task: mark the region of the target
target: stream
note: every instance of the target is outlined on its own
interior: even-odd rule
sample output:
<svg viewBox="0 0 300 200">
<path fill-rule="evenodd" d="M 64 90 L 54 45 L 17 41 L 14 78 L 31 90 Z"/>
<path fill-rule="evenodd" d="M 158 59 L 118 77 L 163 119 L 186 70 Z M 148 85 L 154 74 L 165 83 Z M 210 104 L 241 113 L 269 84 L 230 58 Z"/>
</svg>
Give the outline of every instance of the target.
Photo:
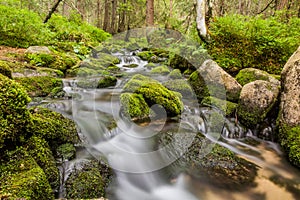
<svg viewBox="0 0 300 200">
<path fill-rule="evenodd" d="M 224 119 L 225 126 L 211 127 L 212 113 L 217 113 L 217 109 L 206 107 L 199 107 L 195 96 L 183 97 L 184 109 L 179 119 L 168 118 L 163 111 L 160 120 L 152 119 L 147 123 L 135 123 L 124 118 L 120 113 L 120 106 L 119 97 L 122 92 L 122 88 L 131 76 L 138 73 L 148 75 L 150 70 L 144 67 L 148 62 L 142 60 L 131 52 L 116 52 L 112 55 L 119 57 L 121 63 L 117 65 L 125 76 L 118 78 L 117 86 L 101 89 L 85 89 L 77 87 L 75 78 L 64 79 L 64 91 L 76 97 L 72 99 L 49 102 L 46 106 L 70 117 L 75 121 L 80 131 L 80 135 L 87 147 L 78 151 L 75 160 L 65 162 L 61 168 L 64 175 L 63 179 L 66 180 L 75 164 L 85 159 L 95 158 L 105 160 L 114 171 L 116 178 L 116 183 L 110 186 L 110 191 L 107 199 L 114 200 L 195 200 L 199 199 L 206 200 L 228 199 L 233 200 L 247 199 L 256 200 L 297 199 L 300 195 L 300 171 L 288 163 L 278 144 L 260 139 L 256 135 L 255 131 L 244 128 L 242 125 L 235 123 L 235 119 Z M 210 140 L 210 144 L 203 143 L 203 149 L 200 153 L 201 157 L 205 157 L 212 149 L 215 143 L 233 151 L 237 155 L 256 165 L 258 170 L 255 178 L 252 184 L 246 186 L 242 184 L 231 187 L 225 183 L 218 184 L 206 177 L 184 173 L 179 174 L 171 179 L 168 175 L 169 166 L 186 152 L 199 132 L 203 134 L 205 142 Z M 163 132 L 175 129 L 177 134 L 169 145 L 157 146 L 157 136 Z M 161 81 L 167 77 L 156 74 L 153 78 Z M 64 198 L 64 188 L 62 184 L 59 198 Z M 136 64 L 137 68 L 128 68 L 125 64 Z M 114 128 L 110 127 L 112 122 L 116 123 Z M 272 126 L 265 128 L 272 131 Z"/>
</svg>

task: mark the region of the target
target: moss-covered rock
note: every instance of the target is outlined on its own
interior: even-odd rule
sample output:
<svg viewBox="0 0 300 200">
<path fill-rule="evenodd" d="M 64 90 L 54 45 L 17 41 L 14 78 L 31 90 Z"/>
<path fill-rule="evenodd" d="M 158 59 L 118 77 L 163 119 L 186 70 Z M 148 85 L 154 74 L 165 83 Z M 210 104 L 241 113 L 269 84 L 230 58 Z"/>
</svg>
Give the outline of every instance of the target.
<svg viewBox="0 0 300 200">
<path fill-rule="evenodd" d="M 39 67 L 43 67 L 50 68 L 54 69 L 59 70 L 65 73 L 67 69 L 69 69 L 76 65 L 79 61 L 80 60 L 76 57 L 65 53 L 58 52 L 54 52 L 56 53 L 47 54 L 49 53 L 27 53 L 25 54 L 25 58 L 31 65 Z"/>
<path fill-rule="evenodd" d="M 92 69 L 85 67 L 77 67 L 77 66 L 72 68 L 68 70 L 67 69 L 66 76 L 69 77 L 81 77 L 94 76 L 105 75 L 109 75 L 110 73 L 103 69 Z"/>
<path fill-rule="evenodd" d="M 168 67 L 164 65 L 160 66 L 158 66 L 152 69 L 151 72 L 153 74 L 158 74 L 165 75 L 170 73 L 170 71 Z"/>
<path fill-rule="evenodd" d="M 146 67 L 148 69 L 152 69 L 156 67 L 158 65 L 154 63 L 149 62 L 151 63 L 147 63 L 144 67 Z"/>
<path fill-rule="evenodd" d="M 188 98 L 193 96 L 194 94 L 192 88 L 188 82 L 186 80 L 182 79 L 176 79 L 174 80 L 170 80 L 163 83 L 164 86 L 170 90 L 175 91 L 181 93 L 183 97 Z"/>
<path fill-rule="evenodd" d="M 121 107 L 122 107 L 122 111 L 125 115 L 127 117 L 130 119 L 137 119 L 142 120 L 148 118 L 150 113 L 150 110 L 148 105 L 141 94 L 129 93 L 122 93 L 120 97 Z"/>
<path fill-rule="evenodd" d="M 67 180 L 65 185 L 66 189 L 66 198 L 71 199 L 90 199 L 104 197 L 105 195 L 105 188 L 107 187 L 110 178 L 112 174 L 110 169 L 104 164 L 98 161 L 90 161 L 82 165 L 81 169 L 76 169 L 72 172 Z"/>
<path fill-rule="evenodd" d="M 32 113 L 33 126 L 28 128 L 28 132 L 32 133 L 37 136 L 44 138 L 48 142 L 50 146 L 52 151 L 55 152 L 55 149 L 62 144 L 69 143 L 75 144 L 79 143 L 79 139 L 75 123 L 71 120 L 65 117 L 61 114 L 42 107 L 34 107 L 30 109 L 31 115 Z"/>
<path fill-rule="evenodd" d="M 56 150 L 57 157 L 61 158 L 63 160 L 70 160 L 74 158 L 75 158 L 76 154 L 76 149 L 74 145 L 75 144 L 67 143 L 65 144 L 63 144 L 59 146 Z"/>
<path fill-rule="evenodd" d="M 169 74 L 169 78 L 174 79 L 182 79 L 182 75 L 179 69 L 176 69 L 172 70 Z"/>
<path fill-rule="evenodd" d="M 5 76 L 0 73 L 0 149 L 6 145 L 12 145 L 16 142 L 23 142 L 27 136 L 26 131 L 26 127 L 32 125 L 30 124 L 31 120 L 30 115 L 26 107 L 30 100 L 30 99 L 25 91 L 19 84 Z"/>
<path fill-rule="evenodd" d="M 263 80 L 268 81 L 274 83 L 278 82 L 278 83 L 280 82 L 271 75 L 266 72 L 263 71 L 258 69 L 252 68 L 246 68 L 239 71 L 239 72 L 235 77 L 238 82 L 243 86 L 248 83 L 252 82 L 256 80 Z"/>
<path fill-rule="evenodd" d="M 267 115 L 274 107 L 278 101 L 279 91 L 280 93 L 279 86 L 266 81 L 259 80 L 252 82 L 245 85 L 242 90 L 240 96 L 240 100 L 238 106 L 237 112 L 238 116 L 242 123 L 250 128 L 254 127 L 265 119 Z"/>
<path fill-rule="evenodd" d="M 235 114 L 238 104 L 228 101 L 219 99 L 214 97 L 206 97 L 202 100 L 201 104 L 206 105 L 217 107 L 219 109 L 227 116 L 233 116 Z"/>
<path fill-rule="evenodd" d="M 300 106 L 300 70 L 300 46 L 298 49 L 291 57 L 285 65 L 281 74 L 281 79 L 282 91 L 280 101 L 280 111 L 278 116 L 279 136 L 279 141 L 288 155 L 288 158 L 292 163 L 300 168 Z"/>
<path fill-rule="evenodd" d="M 52 190 L 44 172 L 36 162 L 23 148 L 20 148 L 15 151 L 5 153 L 1 155 L 0 170 L 0 197 L 6 199 L 25 199 L 32 200 L 49 199 L 54 199 L 54 196 Z"/>
<path fill-rule="evenodd" d="M 176 116 L 180 114 L 183 109 L 183 104 L 181 100 L 181 95 L 175 92 L 168 89 L 161 84 L 157 81 L 149 77 L 144 76 L 139 74 L 138 74 L 136 75 L 135 75 L 127 82 L 123 88 L 124 91 L 139 94 L 141 94 L 148 105 L 150 107 L 156 104 L 157 104 L 163 107 L 168 115 L 169 116 Z"/>
<path fill-rule="evenodd" d="M 103 78 L 102 76 L 98 82 L 97 87 L 98 88 L 103 88 L 113 86 L 115 86 L 117 82 L 117 78 L 114 76 L 103 76 Z"/>
<path fill-rule="evenodd" d="M 45 97 L 49 95 L 50 95 L 53 90 L 53 89 L 62 88 L 63 86 L 62 80 L 58 78 L 54 78 L 49 76 L 35 76 L 31 77 L 25 77 L 15 78 L 15 81 L 22 85 L 26 90 L 31 97 Z"/>
<path fill-rule="evenodd" d="M 300 126 L 291 127 L 287 125 L 281 125 L 279 131 L 279 138 L 281 146 L 283 147 L 287 154 L 288 158 L 292 164 L 300 168 Z"/>
<path fill-rule="evenodd" d="M 177 54 L 172 54 L 170 57 L 169 63 L 170 67 L 174 68 L 175 69 L 179 69 L 182 73 L 187 70 L 190 69 L 193 71 L 197 70 L 195 68 L 188 60 L 181 56 Z"/>
<path fill-rule="evenodd" d="M 224 186 L 226 183 L 226 188 L 230 187 L 235 188 L 236 186 L 241 184 L 246 185 L 252 184 L 257 174 L 257 169 L 255 165 L 235 155 L 233 152 L 226 148 L 214 143 L 206 138 L 201 133 L 197 133 L 194 137 L 192 142 L 188 148 L 180 155 L 179 159 L 175 161 L 172 165 L 176 170 L 176 174 L 182 173 L 182 172 L 191 174 L 192 176 L 206 180 L 210 180 L 214 184 L 220 186 Z M 163 147 L 167 146 L 171 141 L 175 143 L 173 146 L 176 146 L 176 140 L 181 144 L 177 144 L 182 146 L 180 138 L 186 139 L 185 133 L 178 132 L 178 130 L 174 131 L 170 130 L 167 132 L 159 134 L 159 145 Z M 174 156 L 173 153 L 176 155 L 178 149 L 173 149 L 172 156 Z"/>
<path fill-rule="evenodd" d="M 53 189 L 58 189 L 60 183 L 59 180 L 59 171 L 57 167 L 56 166 L 56 162 L 49 145 L 43 138 L 36 136 L 32 136 L 27 142 L 25 146 L 27 150 L 27 151 L 31 156 L 43 170 L 46 176 L 49 183 Z"/>
<path fill-rule="evenodd" d="M 8 64 L 4 61 L 1 61 L 0 59 L 0 74 L 1 74 L 8 77 L 8 78 L 12 78 L 12 72 Z"/>
<path fill-rule="evenodd" d="M 139 66 L 140 65 L 136 64 L 132 63 L 132 64 L 123 65 L 123 67 L 131 68 L 135 68 Z"/>
</svg>

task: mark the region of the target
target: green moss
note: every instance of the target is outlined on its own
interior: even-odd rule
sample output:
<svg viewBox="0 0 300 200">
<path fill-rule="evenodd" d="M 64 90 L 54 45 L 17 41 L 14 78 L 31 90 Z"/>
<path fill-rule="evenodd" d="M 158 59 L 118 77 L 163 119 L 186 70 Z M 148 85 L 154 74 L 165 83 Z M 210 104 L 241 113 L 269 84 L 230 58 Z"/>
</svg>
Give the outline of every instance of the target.
<svg viewBox="0 0 300 200">
<path fill-rule="evenodd" d="M 35 136 L 34 136 L 29 139 L 29 140 L 26 145 L 25 145 L 28 152 L 31 156 L 43 170 L 46 176 L 48 181 L 53 189 L 58 189 L 60 183 L 59 180 L 59 171 L 57 167 L 56 166 L 56 161 L 48 144 L 43 138 Z"/>
<path fill-rule="evenodd" d="M 4 61 L 1 61 L 0 59 L 0 74 L 1 74 L 8 77 L 8 78 L 12 78 L 12 72 L 8 64 Z"/>
<path fill-rule="evenodd" d="M 182 73 L 183 72 L 189 69 L 193 70 L 194 68 L 192 64 L 188 62 L 185 58 L 179 55 L 175 54 L 171 55 L 169 62 L 169 66 L 175 69 L 179 69 Z"/>
<path fill-rule="evenodd" d="M 98 82 L 97 88 L 104 88 L 112 86 L 115 86 L 117 82 L 117 78 L 113 76 L 104 76 L 103 78 L 102 76 Z"/>
<path fill-rule="evenodd" d="M 182 75 L 179 69 L 176 69 L 172 70 L 169 74 L 169 78 L 174 79 L 182 79 Z"/>
<path fill-rule="evenodd" d="M 64 160 L 70 160 L 75 158 L 76 154 L 76 147 L 75 149 L 74 144 L 68 143 L 64 144 L 63 144 L 58 147 L 56 151 L 58 155 L 57 155 L 58 157 L 63 159 Z"/>
<path fill-rule="evenodd" d="M 105 70 L 104 69 L 100 69 L 98 70 L 92 69 L 85 67 L 74 67 L 74 68 L 67 70 L 66 75 L 68 77 L 82 77 L 93 76 L 100 75 L 105 73 Z"/>
<path fill-rule="evenodd" d="M 148 68 L 146 69 L 151 69 L 156 67 L 157 65 L 153 63 L 149 62 L 151 63 L 146 64 L 144 67 Z"/>
<path fill-rule="evenodd" d="M 133 64 L 123 65 L 123 67 L 131 68 L 135 68 L 138 67 L 138 64 L 131 63 Z"/>
<path fill-rule="evenodd" d="M 151 57 L 155 56 L 154 55 L 152 52 L 148 51 L 144 51 L 140 52 L 136 55 L 138 56 L 142 59 L 148 61 L 150 61 Z"/>
<path fill-rule="evenodd" d="M 46 76 L 57 77 L 62 78 L 64 77 L 64 73 L 62 71 L 54 69 L 46 68 L 38 67 L 37 70 L 38 73 L 42 73 L 42 74 L 44 73 L 48 75 Z"/>
<path fill-rule="evenodd" d="M 222 100 L 214 97 L 206 97 L 202 100 L 201 104 L 206 105 L 214 106 L 218 108 L 227 116 L 233 116 L 235 113 L 238 105 L 229 101 Z"/>
<path fill-rule="evenodd" d="M 48 142 L 50 146 L 52 151 L 54 152 L 56 148 L 62 144 L 69 143 L 75 144 L 79 142 L 79 138 L 77 132 L 75 123 L 71 120 L 66 118 L 61 114 L 42 107 L 34 107 L 29 110 L 32 114 L 33 126 L 28 128 L 28 132 L 32 133 L 37 136 L 44 138 Z"/>
<path fill-rule="evenodd" d="M 30 101 L 30 99 L 25 91 L 19 84 L 5 76 L 0 73 L 0 148 L 6 145 L 12 145 L 16 142 L 22 142 L 27 136 L 26 131 L 26 127 L 31 124 L 30 115 L 27 109 L 27 105 Z"/>
<path fill-rule="evenodd" d="M 169 90 L 159 83 L 149 83 L 143 85 L 139 88 L 137 89 L 136 93 L 141 94 L 142 94 L 145 100 L 150 107 L 153 105 L 157 104 L 162 106 L 165 110 L 169 117 L 180 115 L 183 109 L 183 104 L 177 94 L 172 91 Z"/>
<path fill-rule="evenodd" d="M 125 115 L 126 117 L 131 118 L 144 119 L 149 117 L 150 111 L 149 107 L 141 94 L 129 93 L 123 93 L 122 95 L 121 93 L 120 99 L 122 111 Z"/>
<path fill-rule="evenodd" d="M 299 168 L 300 168 L 300 126 L 291 127 L 287 125 L 283 124 L 281 124 L 279 130 L 279 140 L 282 147 L 283 147 L 287 154 L 289 161 L 293 164 Z"/>
<path fill-rule="evenodd" d="M 62 71 L 62 72 L 66 72 L 67 69 L 69 69 L 74 66 L 79 62 L 79 59 L 74 56 L 72 56 L 68 54 L 59 52 L 54 52 L 56 53 L 48 54 L 42 53 L 38 54 L 34 54 L 28 53 L 30 54 L 25 54 L 25 58 L 31 65 L 39 67 L 43 67 L 50 68 Z"/>
<path fill-rule="evenodd" d="M 53 89 L 58 87 L 62 88 L 63 87 L 62 80 L 58 78 L 55 78 L 47 76 L 38 76 L 34 77 L 25 77 L 15 78 L 15 81 L 22 85 L 26 90 L 31 97 L 43 97 L 47 96 L 51 93 Z"/>
<path fill-rule="evenodd" d="M 66 189 L 66 198 L 71 199 L 90 199 L 104 197 L 105 195 L 105 189 L 109 183 L 109 179 L 111 175 L 111 170 L 105 165 L 99 162 L 95 161 L 91 161 L 86 163 L 78 170 L 77 169 L 72 172 L 67 180 L 65 185 Z"/>
<path fill-rule="evenodd" d="M 54 87 L 49 95 L 51 98 L 60 98 L 64 97 L 66 93 L 65 92 L 63 89 L 63 87 L 56 87 L 55 89 Z"/>
<path fill-rule="evenodd" d="M 44 172 L 35 161 L 23 148 L 20 148 L 15 151 L 10 152 L 6 152 L 4 156 L 2 153 L 2 159 L 0 163 L 0 196 L 4 196 L 6 200 L 7 199 L 26 199 L 30 200 L 49 199 L 54 199 L 54 194 L 53 196 L 52 190 Z"/>
<path fill-rule="evenodd" d="M 151 72 L 153 74 L 160 74 L 165 75 L 170 73 L 170 71 L 168 67 L 164 65 L 160 66 L 159 66 L 152 69 Z"/>
<path fill-rule="evenodd" d="M 248 83 L 252 82 L 256 80 L 262 80 L 269 81 L 271 75 L 266 72 L 259 70 L 251 68 L 248 68 L 240 70 L 236 77 L 235 77 L 238 82 L 243 86 L 247 84 Z"/>
<path fill-rule="evenodd" d="M 193 91 L 191 87 L 187 81 L 183 79 L 178 79 L 174 80 L 170 80 L 166 82 L 163 83 L 164 86 L 170 90 L 178 92 L 182 94 L 182 96 L 187 97 L 191 97 L 193 95 Z"/>
<path fill-rule="evenodd" d="M 205 97 L 210 96 L 209 90 L 208 89 L 202 76 L 197 73 L 199 72 L 195 71 L 190 75 L 190 76 L 188 80 L 194 91 L 199 101 L 200 101 Z"/>
<path fill-rule="evenodd" d="M 144 76 L 139 74 L 136 74 L 127 82 L 123 88 L 124 91 L 139 94 L 141 94 L 148 105 L 150 107 L 153 105 L 157 104 L 162 106 L 166 111 L 169 117 L 170 116 L 176 116 L 180 114 L 183 109 L 183 104 L 181 100 L 182 96 L 178 93 L 170 90 L 165 87 L 157 81 L 149 77 Z"/>
</svg>

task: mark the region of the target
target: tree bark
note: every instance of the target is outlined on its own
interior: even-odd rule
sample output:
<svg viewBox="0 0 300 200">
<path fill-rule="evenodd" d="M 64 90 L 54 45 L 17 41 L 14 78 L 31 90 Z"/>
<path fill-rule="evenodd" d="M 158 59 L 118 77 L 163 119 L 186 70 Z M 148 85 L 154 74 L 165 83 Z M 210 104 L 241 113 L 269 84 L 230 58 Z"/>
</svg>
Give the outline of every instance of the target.
<svg viewBox="0 0 300 200">
<path fill-rule="evenodd" d="M 109 18 L 110 20 L 109 15 L 109 10 L 110 6 L 109 4 L 109 0 L 105 0 L 104 15 L 103 29 L 104 31 L 108 31 L 109 27 Z"/>
<path fill-rule="evenodd" d="M 205 20 L 205 13 L 206 5 L 205 0 L 197 0 L 196 9 L 196 22 L 198 34 L 200 38 L 203 42 L 208 43 L 209 41 L 209 37 L 207 32 L 207 28 Z"/>
<path fill-rule="evenodd" d="M 47 23 L 49 19 L 50 19 L 52 15 L 56 10 L 59 4 L 62 0 L 58 0 L 54 6 L 52 8 L 46 17 L 44 21 L 44 23 Z"/>
<path fill-rule="evenodd" d="M 147 0 L 146 5 L 146 26 L 154 26 L 154 0 Z"/>
<path fill-rule="evenodd" d="M 116 18 L 117 1 L 118 0 L 112 0 L 112 9 L 111 20 L 110 33 L 113 33 L 111 34 L 115 33 L 115 24 L 117 23 L 115 23 L 117 19 Z"/>
</svg>

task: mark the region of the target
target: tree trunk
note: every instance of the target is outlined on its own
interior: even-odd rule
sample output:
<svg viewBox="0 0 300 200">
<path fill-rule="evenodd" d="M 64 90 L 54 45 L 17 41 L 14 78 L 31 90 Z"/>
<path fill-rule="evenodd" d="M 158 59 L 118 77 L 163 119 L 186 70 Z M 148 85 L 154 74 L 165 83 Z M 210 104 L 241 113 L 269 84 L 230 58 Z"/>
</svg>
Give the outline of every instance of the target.
<svg viewBox="0 0 300 200">
<path fill-rule="evenodd" d="M 146 5 L 146 26 L 154 26 L 154 0 L 147 0 Z"/>
<path fill-rule="evenodd" d="M 117 19 L 116 18 L 117 1 L 118 0 L 112 0 L 112 9 L 111 20 L 110 33 L 113 33 L 111 34 L 115 33 L 115 24 L 117 23 L 115 23 Z"/>
<path fill-rule="evenodd" d="M 109 13 L 110 4 L 109 6 L 109 0 L 105 0 L 104 15 L 103 30 L 106 31 L 110 31 L 108 30 L 109 28 L 109 20 L 110 22 Z"/>
<path fill-rule="evenodd" d="M 97 25 L 95 25 L 99 28 L 101 28 L 101 0 L 97 0 L 97 9 L 96 13 L 97 19 Z"/>
<path fill-rule="evenodd" d="M 48 23 L 47 22 L 51 17 L 52 15 L 56 10 L 59 4 L 62 0 L 58 0 L 54 6 L 52 8 L 46 17 L 44 21 L 44 23 Z"/>
<path fill-rule="evenodd" d="M 208 43 L 209 39 L 207 31 L 207 28 L 205 20 L 205 13 L 206 5 L 205 0 L 197 0 L 196 9 L 196 22 L 198 34 L 200 38 L 203 42 Z"/>
</svg>

